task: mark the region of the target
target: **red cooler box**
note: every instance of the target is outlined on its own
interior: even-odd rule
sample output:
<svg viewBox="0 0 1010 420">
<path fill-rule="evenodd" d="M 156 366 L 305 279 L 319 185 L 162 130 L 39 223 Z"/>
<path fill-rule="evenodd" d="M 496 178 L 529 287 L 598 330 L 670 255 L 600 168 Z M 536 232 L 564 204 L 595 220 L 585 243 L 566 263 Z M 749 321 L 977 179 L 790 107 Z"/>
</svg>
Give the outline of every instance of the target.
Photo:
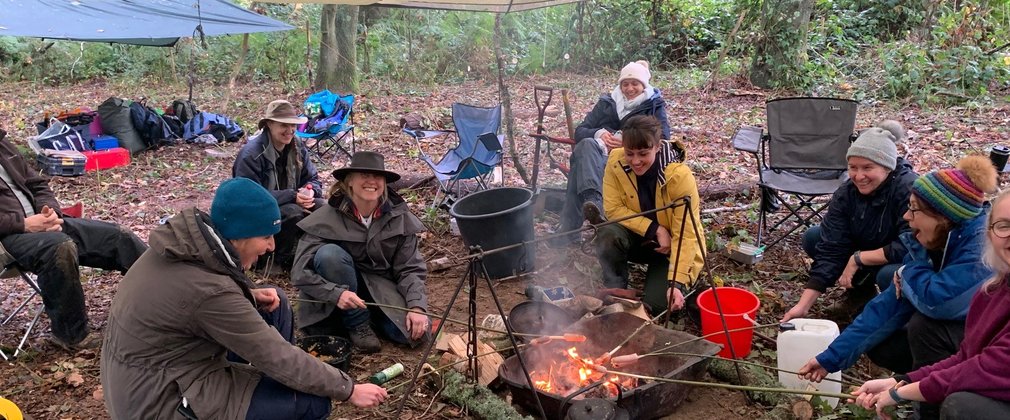
<svg viewBox="0 0 1010 420">
<path fill-rule="evenodd" d="M 85 169 L 87 171 L 91 171 L 114 168 L 130 164 L 130 154 L 128 150 L 124 148 L 118 147 L 112 149 L 96 151 L 88 151 L 82 152 L 87 158 Z"/>
</svg>

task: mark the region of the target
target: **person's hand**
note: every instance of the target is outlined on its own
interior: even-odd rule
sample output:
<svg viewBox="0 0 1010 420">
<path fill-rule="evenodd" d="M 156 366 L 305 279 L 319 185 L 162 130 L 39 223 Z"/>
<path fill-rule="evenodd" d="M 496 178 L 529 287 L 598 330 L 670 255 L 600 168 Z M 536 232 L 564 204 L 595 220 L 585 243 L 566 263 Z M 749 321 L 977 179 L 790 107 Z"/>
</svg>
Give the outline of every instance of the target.
<svg viewBox="0 0 1010 420">
<path fill-rule="evenodd" d="M 352 395 L 348 401 L 355 406 L 361 408 L 368 408 L 375 407 L 382 403 L 388 396 L 387 390 L 377 385 L 371 384 L 355 384 L 353 390 Z"/>
<path fill-rule="evenodd" d="M 422 338 L 429 325 L 429 319 L 427 315 L 421 314 L 414 312 L 407 312 L 406 317 L 406 323 L 407 331 L 410 335 L 410 339 L 415 341 Z M 415 310 L 420 310 L 420 308 L 411 308 Z"/>
<path fill-rule="evenodd" d="M 672 302 L 673 304 L 671 307 L 672 310 L 682 310 L 685 304 L 685 299 L 683 293 L 676 287 L 671 283 L 667 294 L 668 302 Z"/>
<path fill-rule="evenodd" d="M 809 308 L 805 307 L 800 304 L 796 304 L 798 305 L 793 306 L 790 310 L 786 312 L 779 322 L 782 323 L 788 322 L 790 320 L 796 318 L 802 318 L 808 314 Z"/>
<path fill-rule="evenodd" d="M 828 374 L 828 373 L 819 363 L 816 358 L 812 358 L 798 371 L 798 375 L 801 379 L 805 379 L 817 383 L 821 382 Z"/>
<path fill-rule="evenodd" d="M 893 378 L 887 378 L 881 379 L 867 381 L 852 394 L 857 397 L 855 401 L 857 405 L 859 405 L 867 409 L 872 409 L 877 394 L 882 393 L 887 393 L 888 390 L 897 384 L 897 380 Z"/>
<path fill-rule="evenodd" d="M 849 257 L 849 259 L 843 271 L 838 280 L 838 284 L 842 287 L 847 288 L 852 288 L 852 281 L 858 269 L 858 265 L 856 264 L 854 255 Z"/>
<path fill-rule="evenodd" d="M 365 309 L 366 307 L 365 302 L 355 293 L 346 289 L 340 295 L 336 304 L 338 308 L 342 310 L 357 309 Z"/>
<path fill-rule="evenodd" d="M 280 304 L 280 299 L 276 289 L 269 287 L 265 287 L 267 288 L 252 289 L 251 293 L 258 307 L 268 312 L 272 312 L 278 308 Z"/>
<path fill-rule="evenodd" d="M 59 217 L 57 213 L 47 206 L 43 206 L 40 212 L 24 219 L 24 231 L 30 233 L 51 231 L 61 231 L 63 220 Z"/>
<path fill-rule="evenodd" d="M 608 132 L 607 132 L 600 136 L 608 150 L 608 152 L 614 149 L 623 147 L 623 139 L 619 138 Z"/>
<path fill-rule="evenodd" d="M 888 406 L 896 405 L 896 402 L 890 397 L 890 393 L 886 391 L 875 394 L 871 406 L 865 408 L 874 408 L 877 414 L 879 419 L 889 420 L 892 418 L 889 413 L 884 411 Z"/>
<path fill-rule="evenodd" d="M 672 241 L 670 233 L 663 226 L 659 226 L 656 232 L 658 246 L 655 251 L 664 255 L 668 255 L 671 251 L 671 241 Z"/>
<path fill-rule="evenodd" d="M 307 185 L 308 186 L 296 190 L 295 203 L 304 209 L 308 210 L 314 207 L 315 202 L 314 199 L 314 191 L 311 187 Z"/>
</svg>

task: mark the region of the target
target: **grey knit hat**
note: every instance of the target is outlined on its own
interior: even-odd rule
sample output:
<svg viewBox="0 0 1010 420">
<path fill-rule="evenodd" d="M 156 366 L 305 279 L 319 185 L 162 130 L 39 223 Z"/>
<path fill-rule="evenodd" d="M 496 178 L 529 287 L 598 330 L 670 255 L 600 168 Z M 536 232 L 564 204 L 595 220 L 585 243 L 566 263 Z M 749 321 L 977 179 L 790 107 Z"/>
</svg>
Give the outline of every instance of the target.
<svg viewBox="0 0 1010 420">
<path fill-rule="evenodd" d="M 890 131 L 877 127 L 873 127 L 863 131 L 856 140 L 850 146 L 846 154 L 846 159 L 854 156 L 864 158 L 882 166 L 891 171 L 895 169 L 897 162 L 897 149 L 895 144 L 896 138 Z"/>
</svg>

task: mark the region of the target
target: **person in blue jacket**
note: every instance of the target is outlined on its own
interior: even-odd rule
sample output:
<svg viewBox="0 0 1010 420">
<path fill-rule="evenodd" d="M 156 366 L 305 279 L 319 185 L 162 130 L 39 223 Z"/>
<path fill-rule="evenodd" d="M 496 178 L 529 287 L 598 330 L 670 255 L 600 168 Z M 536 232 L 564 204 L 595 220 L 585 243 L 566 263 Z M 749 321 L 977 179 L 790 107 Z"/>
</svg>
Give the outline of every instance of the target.
<svg viewBox="0 0 1010 420">
<path fill-rule="evenodd" d="M 650 84 L 651 75 L 647 61 L 641 60 L 627 64 L 621 71 L 617 85 L 612 91 L 601 96 L 592 110 L 575 130 L 576 144 L 570 158 L 570 169 L 564 206 L 562 210 L 559 232 L 569 231 L 579 228 L 585 219 L 596 225 L 604 221 L 602 209 L 602 183 L 605 165 L 611 150 L 622 147 L 620 128 L 628 118 L 638 115 L 651 115 L 658 119 L 661 125 L 663 140 L 670 140 L 671 133 L 661 92 Z M 560 237 L 551 243 L 556 246 L 566 246 L 578 238 L 574 235 Z"/>
<path fill-rule="evenodd" d="M 276 249 L 271 254 L 266 254 L 257 262 L 256 267 L 264 268 L 272 257 L 274 265 L 284 270 L 290 269 L 294 261 L 295 248 L 302 233 L 297 224 L 309 213 L 321 207 L 325 202 L 322 198 L 322 186 L 315 166 L 310 159 L 308 149 L 295 136 L 296 125 L 307 122 L 307 118 L 298 114 L 296 109 L 287 100 L 276 100 L 267 105 L 265 116 L 258 123 L 259 131 L 252 136 L 239 152 L 233 166 L 232 177 L 242 177 L 250 179 L 267 189 L 277 201 L 282 215 L 281 231 L 275 235 Z"/>
<path fill-rule="evenodd" d="M 993 274 L 982 262 L 981 257 L 989 205 L 985 200 L 985 194 L 996 192 L 997 174 L 989 160 L 982 156 L 968 156 L 959 162 L 956 169 L 945 169 L 934 171 L 920 177 L 913 183 L 908 209 L 904 216 L 912 230 L 900 236 L 909 252 L 889 287 L 868 303 L 861 314 L 821 353 L 807 363 L 799 372 L 801 377 L 819 383 L 827 374 L 851 367 L 865 352 L 874 363 L 897 373 L 904 373 L 939 361 L 956 353 L 964 334 L 964 322 L 971 299 L 982 283 Z"/>
<path fill-rule="evenodd" d="M 903 218 L 907 210 L 911 185 L 919 176 L 905 159 L 899 155 L 897 146 L 905 138 L 903 126 L 892 120 L 885 120 L 863 131 L 848 149 L 846 155 L 849 179 L 834 192 L 822 223 L 809 228 L 803 239 L 803 248 L 813 260 L 809 270 L 809 278 L 798 302 L 782 317 L 781 322 L 806 316 L 818 297 L 836 284 L 846 289 L 844 296 L 824 311 L 825 317 L 847 325 L 877 293 L 878 289 L 886 289 L 907 252 L 900 240 L 900 234 L 909 231 L 909 225 Z"/>
</svg>

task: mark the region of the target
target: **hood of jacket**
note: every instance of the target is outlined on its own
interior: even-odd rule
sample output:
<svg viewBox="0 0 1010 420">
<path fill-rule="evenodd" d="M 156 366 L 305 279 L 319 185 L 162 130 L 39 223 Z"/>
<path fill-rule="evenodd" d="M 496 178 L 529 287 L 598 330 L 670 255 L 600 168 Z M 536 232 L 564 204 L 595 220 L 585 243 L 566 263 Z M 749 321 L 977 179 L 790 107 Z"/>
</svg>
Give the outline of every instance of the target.
<svg viewBox="0 0 1010 420">
<path fill-rule="evenodd" d="M 223 239 L 213 226 L 209 215 L 195 208 L 191 208 L 182 211 L 152 232 L 149 239 L 149 245 L 151 250 L 169 261 L 183 262 L 203 266 L 213 272 L 231 277 L 241 287 L 248 298 L 253 299 L 249 291 L 252 287 L 252 282 L 244 274 L 238 253 L 229 241 Z"/>
</svg>

